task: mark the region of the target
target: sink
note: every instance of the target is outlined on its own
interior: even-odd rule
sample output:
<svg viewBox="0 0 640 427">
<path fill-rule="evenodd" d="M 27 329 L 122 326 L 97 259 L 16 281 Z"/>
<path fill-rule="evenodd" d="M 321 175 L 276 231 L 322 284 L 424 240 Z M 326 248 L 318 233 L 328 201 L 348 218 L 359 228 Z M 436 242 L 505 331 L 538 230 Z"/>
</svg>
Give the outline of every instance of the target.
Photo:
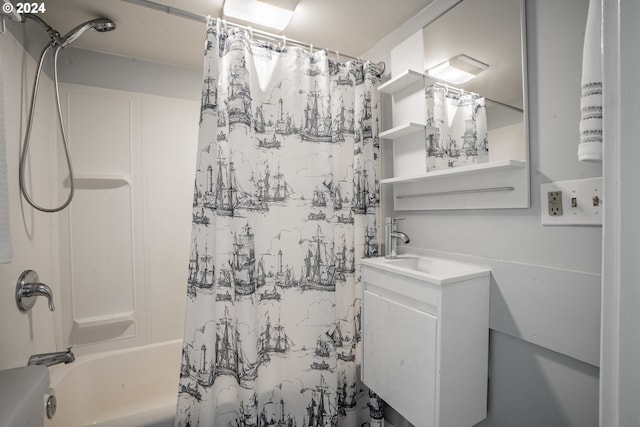
<svg viewBox="0 0 640 427">
<path fill-rule="evenodd" d="M 395 259 L 387 259 L 382 257 L 362 259 L 362 264 L 375 269 L 411 277 L 415 279 L 439 285 L 443 285 L 460 281 L 489 275 L 490 269 L 484 267 L 449 259 L 418 255 L 410 254 L 400 255 Z"/>
<path fill-rule="evenodd" d="M 30 366 L 0 371 L 0 415 L 0 427 L 38 427 L 44 424 L 44 396 L 49 386 L 49 370 L 43 366 Z"/>
</svg>

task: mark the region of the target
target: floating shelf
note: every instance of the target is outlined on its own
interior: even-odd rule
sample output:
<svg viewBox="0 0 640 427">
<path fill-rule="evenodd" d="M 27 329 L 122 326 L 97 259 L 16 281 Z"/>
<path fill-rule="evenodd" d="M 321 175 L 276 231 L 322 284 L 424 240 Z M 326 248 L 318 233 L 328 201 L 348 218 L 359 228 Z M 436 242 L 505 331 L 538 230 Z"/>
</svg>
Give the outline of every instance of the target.
<svg viewBox="0 0 640 427">
<path fill-rule="evenodd" d="M 398 138 L 409 135 L 421 132 L 425 132 L 426 128 L 425 125 L 413 122 L 409 122 L 393 128 L 382 132 L 379 135 L 380 138 L 392 140 Z"/>
<path fill-rule="evenodd" d="M 382 84 L 378 87 L 378 91 L 383 93 L 392 94 L 401 90 L 417 82 L 421 81 L 426 77 L 423 73 L 416 71 L 412 70 L 408 70 L 397 76 Z"/>
<path fill-rule="evenodd" d="M 100 327 L 121 325 L 134 323 L 135 319 L 133 311 L 127 312 L 110 314 L 78 319 L 74 319 L 74 327 L 80 329 L 93 328 Z"/>
<path fill-rule="evenodd" d="M 450 176 L 457 176 L 478 174 L 486 172 L 491 172 L 510 169 L 520 169 L 526 167 L 526 161 L 520 160 L 501 160 L 491 162 L 459 167 L 413 175 L 401 176 L 379 180 L 381 184 L 396 184 L 430 180 Z"/>
</svg>

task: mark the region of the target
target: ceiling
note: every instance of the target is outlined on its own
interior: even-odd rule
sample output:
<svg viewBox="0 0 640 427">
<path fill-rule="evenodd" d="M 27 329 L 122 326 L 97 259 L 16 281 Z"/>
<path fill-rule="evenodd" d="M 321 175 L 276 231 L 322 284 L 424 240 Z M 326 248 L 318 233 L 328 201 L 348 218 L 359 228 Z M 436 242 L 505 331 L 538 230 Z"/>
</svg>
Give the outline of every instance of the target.
<svg viewBox="0 0 640 427">
<path fill-rule="evenodd" d="M 193 69 L 201 68 L 205 27 L 204 23 L 180 17 L 119 0 L 51 0 L 46 3 L 47 10 L 41 17 L 50 25 L 63 34 L 84 21 L 102 16 L 112 19 L 117 25 L 117 30 L 107 33 L 88 32 L 74 42 L 72 46 L 123 56 L 173 64 Z M 434 0 L 404 0 L 400 2 L 387 0 L 300 0 L 292 21 L 283 33 L 287 38 L 312 43 L 316 46 L 353 56 L 361 55 L 381 39 L 430 4 Z M 164 5 L 184 10 L 197 15 L 220 17 L 224 0 L 153 0 Z M 30 21 L 29 32 L 42 31 L 34 22 Z"/>
</svg>

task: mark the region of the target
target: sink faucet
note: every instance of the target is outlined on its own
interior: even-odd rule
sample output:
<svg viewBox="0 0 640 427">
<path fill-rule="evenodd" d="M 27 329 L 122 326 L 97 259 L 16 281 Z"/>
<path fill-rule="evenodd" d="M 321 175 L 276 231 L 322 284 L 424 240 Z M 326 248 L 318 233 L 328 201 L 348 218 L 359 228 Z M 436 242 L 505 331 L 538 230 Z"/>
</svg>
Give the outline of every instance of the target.
<svg viewBox="0 0 640 427">
<path fill-rule="evenodd" d="M 406 219 L 404 218 L 397 218 L 387 217 L 385 221 L 385 259 L 396 259 L 397 257 L 396 246 L 397 248 L 397 240 L 402 240 L 402 242 L 406 244 L 410 242 L 410 239 L 407 234 L 396 230 L 397 221 Z"/>
<path fill-rule="evenodd" d="M 47 353 L 38 354 L 30 356 L 28 363 L 29 366 L 33 365 L 37 365 L 50 366 L 62 363 L 66 364 L 71 363 L 75 361 L 75 357 L 70 348 L 69 347 L 66 351 Z"/>
</svg>

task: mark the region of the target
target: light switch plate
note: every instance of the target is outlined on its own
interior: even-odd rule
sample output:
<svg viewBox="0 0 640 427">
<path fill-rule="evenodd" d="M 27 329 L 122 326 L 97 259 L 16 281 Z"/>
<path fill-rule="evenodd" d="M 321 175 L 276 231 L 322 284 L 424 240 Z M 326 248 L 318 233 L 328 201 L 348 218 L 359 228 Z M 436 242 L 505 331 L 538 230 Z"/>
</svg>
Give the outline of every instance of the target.
<svg viewBox="0 0 640 427">
<path fill-rule="evenodd" d="M 541 184 L 541 221 L 543 225 L 602 225 L 602 208 L 604 201 L 602 182 L 602 177 L 564 181 Z M 558 210 L 556 206 L 551 206 L 552 203 L 556 203 L 559 198 L 562 207 Z M 555 192 L 561 192 L 558 197 Z"/>
</svg>

